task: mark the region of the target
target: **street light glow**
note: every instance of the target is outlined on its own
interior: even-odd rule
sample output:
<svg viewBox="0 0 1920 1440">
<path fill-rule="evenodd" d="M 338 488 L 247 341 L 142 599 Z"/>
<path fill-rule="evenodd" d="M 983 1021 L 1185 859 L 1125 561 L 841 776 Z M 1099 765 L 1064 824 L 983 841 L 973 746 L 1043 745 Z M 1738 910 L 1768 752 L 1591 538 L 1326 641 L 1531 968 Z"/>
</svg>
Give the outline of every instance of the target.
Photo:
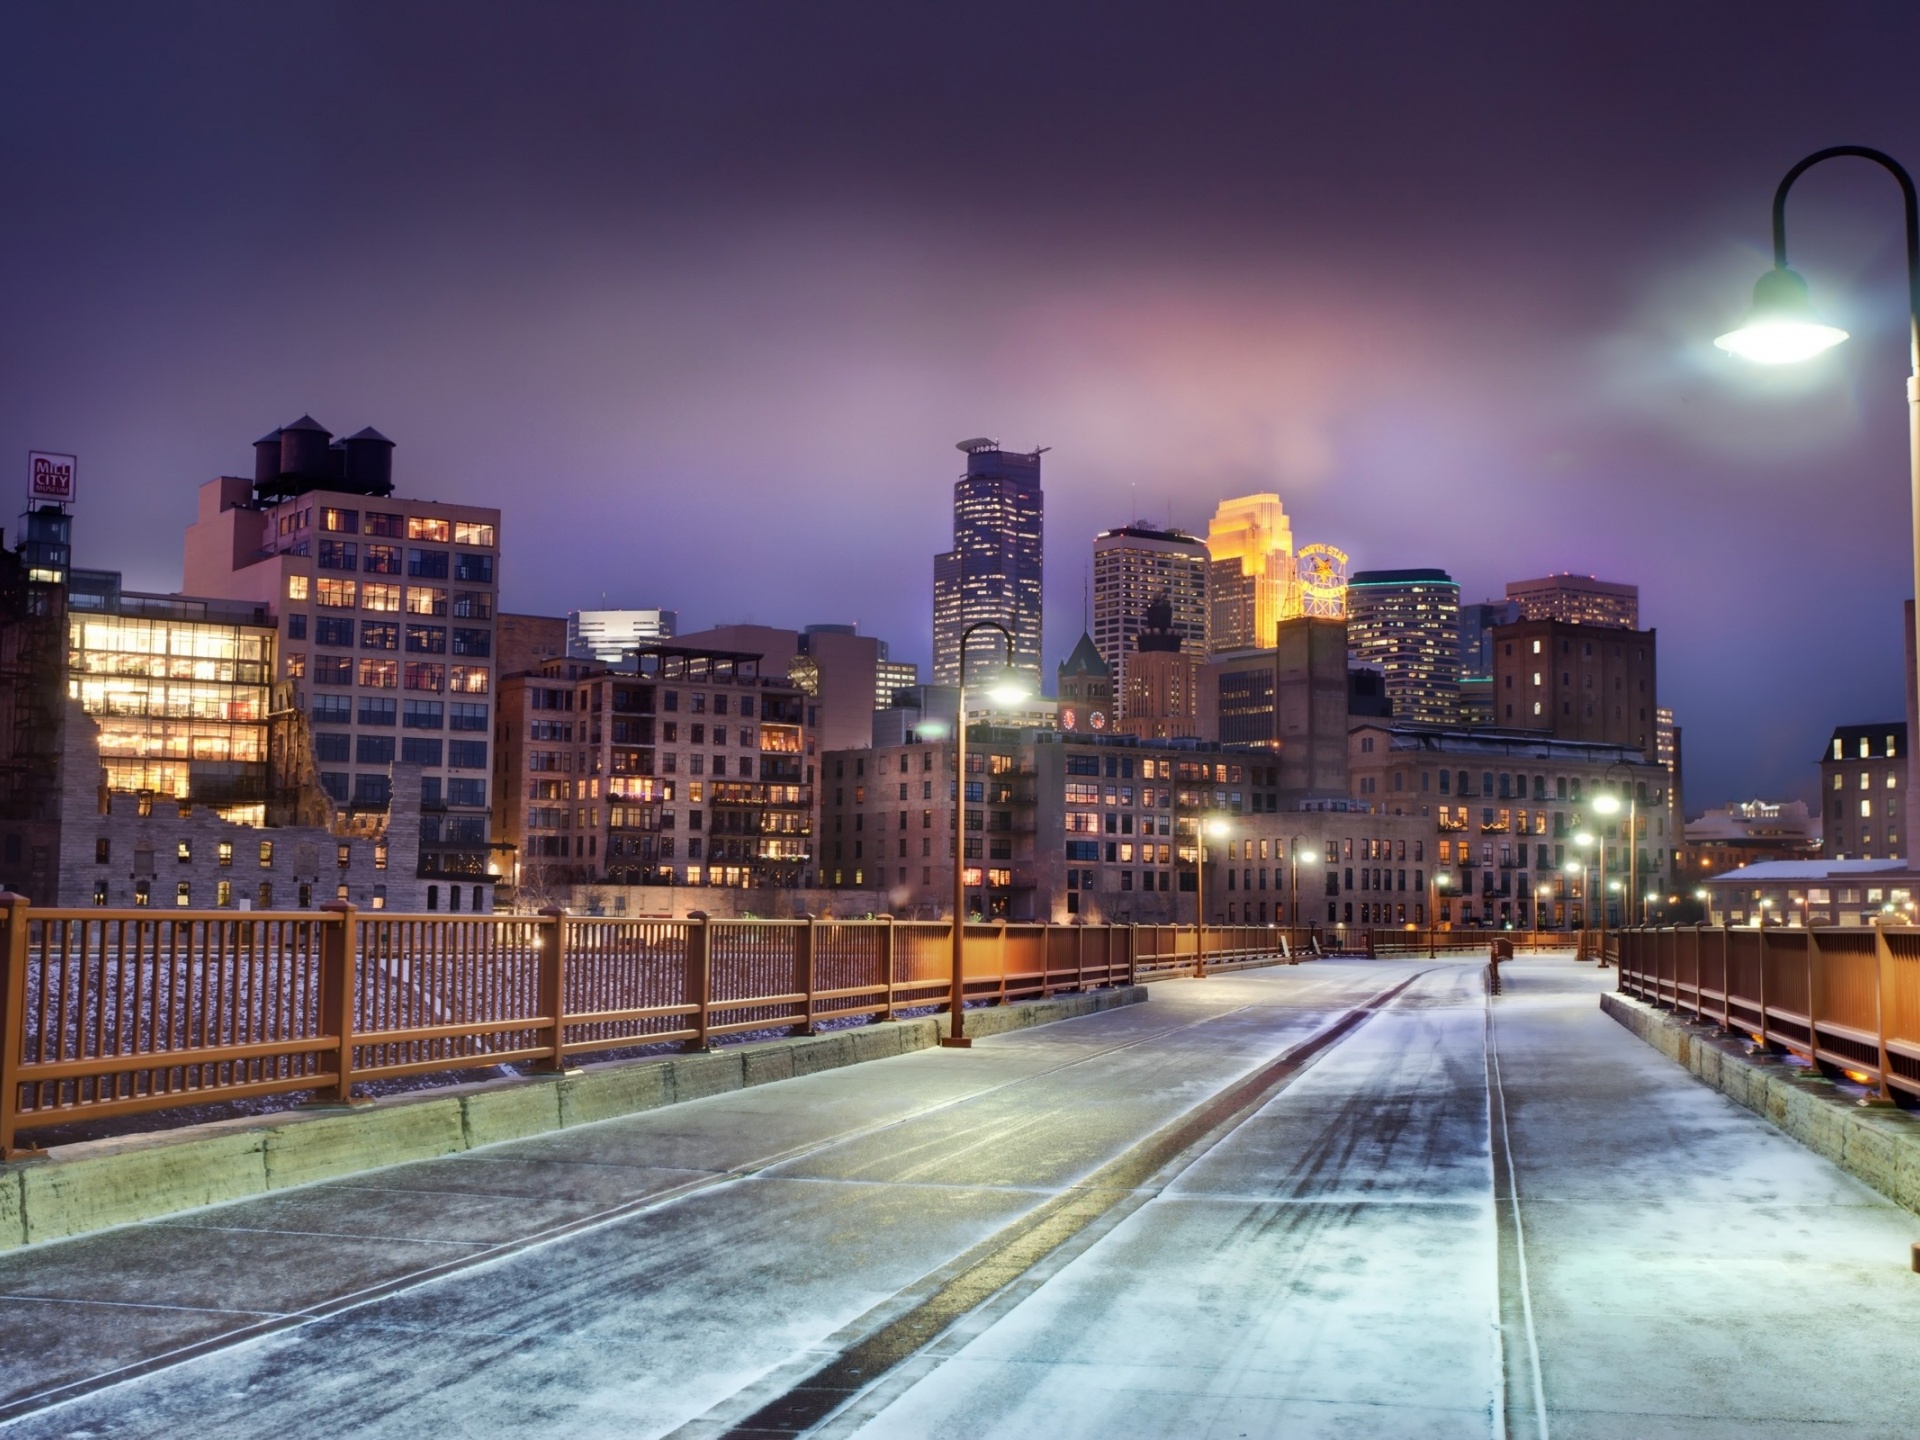
<svg viewBox="0 0 1920 1440">
<path fill-rule="evenodd" d="M 1021 704 L 1029 698 L 1030 692 L 1028 688 L 1015 679 L 1007 678 L 995 682 L 988 690 L 988 697 L 997 704 L 1009 707 Z"/>
<path fill-rule="evenodd" d="M 1594 838 L 1591 833 L 1583 832 L 1579 832 L 1572 838 L 1575 844 L 1582 847 L 1591 846 L 1594 842 Z"/>
<path fill-rule="evenodd" d="M 1604 793 L 1595 797 L 1592 803 L 1592 808 L 1598 813 L 1605 815 L 1617 814 L 1621 807 L 1619 799 L 1613 795 Z"/>
<path fill-rule="evenodd" d="M 1755 285 L 1753 304 L 1739 328 L 1715 338 L 1715 346 L 1756 364 L 1771 365 L 1795 363 L 1810 359 L 1848 339 L 1848 332 L 1819 321 L 1812 308 L 1804 278 L 1788 268 L 1777 267 L 1765 273 Z"/>
<path fill-rule="evenodd" d="M 1204 826 L 1206 833 L 1217 838 L 1224 836 L 1229 833 L 1229 824 L 1224 818 L 1214 817 L 1206 821 Z"/>
</svg>

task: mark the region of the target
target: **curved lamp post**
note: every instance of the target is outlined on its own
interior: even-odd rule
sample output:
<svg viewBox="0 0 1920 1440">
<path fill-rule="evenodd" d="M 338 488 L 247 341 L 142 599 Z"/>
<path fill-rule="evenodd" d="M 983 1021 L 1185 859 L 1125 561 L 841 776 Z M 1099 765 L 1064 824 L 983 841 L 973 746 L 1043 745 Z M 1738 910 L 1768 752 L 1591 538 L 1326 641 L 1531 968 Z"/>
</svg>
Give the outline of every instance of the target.
<svg viewBox="0 0 1920 1440">
<path fill-rule="evenodd" d="M 1563 887 L 1569 924 L 1571 924 L 1574 899 L 1573 887 L 1576 876 L 1579 882 L 1580 898 L 1584 912 L 1587 907 L 1588 897 L 1586 878 L 1586 867 L 1583 860 L 1570 860 L 1563 867 L 1564 874 L 1568 877 Z M 1580 929 L 1584 930 L 1590 917 L 1583 912 Z M 1579 837 L 1575 836 L 1575 845 L 1580 843 Z"/>
<path fill-rule="evenodd" d="M 1449 889 L 1452 877 L 1447 873 L 1436 868 L 1430 872 L 1429 887 L 1429 959 L 1437 958 L 1437 934 L 1439 919 L 1438 898 Z"/>
<path fill-rule="evenodd" d="M 1905 228 L 1910 366 L 1908 382 L 1910 472 L 1909 477 L 1915 594 L 1920 597 L 1920 208 L 1913 179 L 1904 167 L 1885 152 L 1863 146 L 1836 146 L 1821 150 L 1795 163 L 1778 185 L 1772 203 L 1773 266 L 1755 285 L 1753 305 L 1741 326 L 1714 340 L 1717 347 L 1759 364 L 1782 364 L 1807 360 L 1848 339 L 1848 332 L 1820 321 L 1812 308 L 1805 281 L 1786 265 L 1785 206 L 1791 185 L 1808 169 L 1833 158 L 1860 158 L 1878 165 L 1891 174 L 1901 190 Z M 1920 768 L 1909 751 L 1908 793 L 1914 794 Z"/>
<path fill-rule="evenodd" d="M 1197 827 L 1196 837 L 1197 897 L 1196 960 L 1196 978 L 1206 978 L 1205 958 L 1205 941 L 1206 935 L 1204 869 L 1207 836 L 1224 837 L 1229 833 L 1229 824 L 1223 817 L 1217 815 L 1201 819 Z"/>
<path fill-rule="evenodd" d="M 965 768 L 967 727 L 966 706 L 968 643 L 973 634 L 986 628 L 999 632 L 1005 645 L 1007 673 L 995 681 L 988 696 L 1000 704 L 1011 705 L 1027 698 L 1028 690 L 1012 678 L 1013 638 L 1007 628 L 995 621 L 978 621 L 963 630 L 960 645 L 960 667 L 955 730 L 956 775 L 954 792 L 955 814 L 953 871 L 954 893 L 950 994 L 950 1034 L 940 1042 L 944 1048 L 970 1048 L 972 1041 L 964 1032 L 964 960 L 966 909 L 965 863 Z"/>
</svg>

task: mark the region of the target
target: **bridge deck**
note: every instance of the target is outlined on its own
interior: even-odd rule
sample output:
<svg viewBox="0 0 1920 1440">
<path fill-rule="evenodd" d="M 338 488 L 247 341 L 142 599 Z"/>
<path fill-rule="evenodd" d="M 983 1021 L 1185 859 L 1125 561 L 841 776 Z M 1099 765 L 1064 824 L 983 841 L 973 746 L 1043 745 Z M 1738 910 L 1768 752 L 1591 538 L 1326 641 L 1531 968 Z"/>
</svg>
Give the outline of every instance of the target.
<svg viewBox="0 0 1920 1440">
<path fill-rule="evenodd" d="M 360 1434 L 778 1435 L 783 1434 L 1078 1436 L 1438 1435 L 1720 1436 L 1911 1435 L 1920 1395 L 1910 1361 L 1920 1288 L 1905 1259 L 1920 1223 L 1692 1079 L 1597 1012 L 1592 969 L 1531 957 L 1511 963 L 1490 1021 L 1477 963 L 1345 960 L 1156 985 L 1151 1003 L 981 1042 L 972 1052 L 925 1052 L 0 1257 L 0 1396 L 21 1435 Z"/>
</svg>

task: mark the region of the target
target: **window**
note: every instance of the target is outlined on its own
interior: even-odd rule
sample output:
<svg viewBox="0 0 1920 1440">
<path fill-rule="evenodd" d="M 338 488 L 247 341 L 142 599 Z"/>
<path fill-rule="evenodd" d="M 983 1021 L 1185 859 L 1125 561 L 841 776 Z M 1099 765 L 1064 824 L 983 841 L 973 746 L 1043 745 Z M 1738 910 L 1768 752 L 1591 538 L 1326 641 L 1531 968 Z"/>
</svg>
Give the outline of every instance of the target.
<svg viewBox="0 0 1920 1440">
<path fill-rule="evenodd" d="M 95 864 L 110 864 L 111 852 L 111 840 L 106 837 L 97 837 L 95 851 Z"/>
<path fill-rule="evenodd" d="M 497 544 L 495 527 L 488 523 L 456 521 L 453 526 L 453 542 L 457 544 L 487 547 L 493 547 Z"/>
<path fill-rule="evenodd" d="M 320 511 L 320 529 L 324 531 L 350 534 L 358 532 L 358 511 L 323 507 Z"/>
<path fill-rule="evenodd" d="M 321 577 L 317 582 L 315 603 L 321 607 L 351 609 L 356 607 L 357 590 L 355 581 Z"/>
<path fill-rule="evenodd" d="M 442 741 L 436 738 L 404 737 L 401 743 L 401 760 L 406 763 L 438 768 L 442 763 Z"/>
<path fill-rule="evenodd" d="M 411 690 L 418 690 L 438 693 L 444 690 L 446 678 L 446 666 L 425 662 L 408 661 L 404 668 L 404 688 Z"/>
<path fill-rule="evenodd" d="M 485 741 L 453 740 L 448 743 L 448 765 L 454 768 L 485 769 L 487 765 L 487 745 Z"/>
<path fill-rule="evenodd" d="M 447 590 L 442 587 L 423 587 L 413 586 L 407 588 L 406 609 L 409 614 L 429 616 L 445 616 L 448 612 Z"/>
<path fill-rule="evenodd" d="M 350 619 L 336 619 L 322 616 L 318 619 L 315 628 L 314 644 L 344 648 L 352 648 L 354 643 L 354 622 Z"/>
<path fill-rule="evenodd" d="M 410 577 L 446 579 L 449 571 L 449 554 L 445 551 L 409 549 L 407 573 Z"/>
<path fill-rule="evenodd" d="M 449 780 L 447 786 L 448 802 L 453 805 L 479 807 L 486 805 L 486 782 L 482 779 L 471 779 L 455 778 Z"/>
<path fill-rule="evenodd" d="M 386 905 L 386 888 L 384 884 L 377 884 L 372 887 L 370 902 L 370 908 L 376 910 L 383 910 Z"/>
<path fill-rule="evenodd" d="M 108 904 L 108 882 L 102 880 L 95 882 L 93 893 L 93 905 L 98 906 L 104 906 Z"/>
<path fill-rule="evenodd" d="M 407 700 L 405 704 L 404 727 L 415 729 L 441 729 L 443 725 L 443 705 L 439 702 L 429 701 Z"/>
<path fill-rule="evenodd" d="M 301 575 L 290 575 L 287 581 L 287 597 L 290 601 L 303 602 L 309 600 L 309 580 L 307 576 Z"/>
<path fill-rule="evenodd" d="M 314 723 L 350 724 L 352 719 L 352 697 L 336 695 L 316 695 L 312 702 L 310 715 Z"/>
<path fill-rule="evenodd" d="M 406 628 L 406 648 L 410 653 L 443 654 L 447 648 L 447 632 L 445 627 L 415 624 L 409 624 Z"/>
<path fill-rule="evenodd" d="M 389 852 L 388 842 L 383 838 L 375 842 L 373 850 L 373 861 L 375 870 L 384 870 L 388 868 Z M 384 893 L 384 887 L 376 887 L 377 893 Z"/>
<path fill-rule="evenodd" d="M 191 887 L 190 882 L 182 881 L 176 885 L 176 906 L 180 908 L 188 908 L 191 904 Z"/>
<path fill-rule="evenodd" d="M 256 900 L 256 907 L 260 909 L 271 909 L 273 902 L 273 887 L 271 882 L 263 881 L 257 885 Z"/>
<path fill-rule="evenodd" d="M 349 777 L 343 772 L 321 772 L 320 779 L 323 790 L 337 803 L 344 804 L 348 798 Z"/>
<path fill-rule="evenodd" d="M 451 667 L 449 675 L 449 690 L 454 693 L 486 694 L 489 689 L 489 672 L 486 666 L 456 666 Z"/>
<path fill-rule="evenodd" d="M 230 908 L 232 904 L 232 884 L 230 880 L 223 879 L 216 882 L 216 892 L 215 905 L 221 908 Z"/>
<path fill-rule="evenodd" d="M 355 776 L 352 803 L 357 806 L 379 807 L 387 805 L 391 798 L 391 781 L 389 775 L 361 773 Z"/>
<path fill-rule="evenodd" d="M 364 531 L 365 535 L 398 538 L 404 537 L 404 517 L 398 514 L 368 511 L 365 515 Z"/>
<path fill-rule="evenodd" d="M 386 765 L 392 763 L 395 751 L 395 742 L 393 736 L 381 735 L 361 735 L 357 737 L 355 760 L 360 764 Z"/>
<path fill-rule="evenodd" d="M 360 725 L 372 725 L 393 726 L 396 722 L 397 705 L 394 699 L 362 695 L 359 699 L 358 718 Z"/>
<path fill-rule="evenodd" d="M 307 623 L 307 616 L 303 613 L 294 613 L 286 616 L 286 630 L 287 638 L 291 640 L 305 640 L 308 634 Z"/>
<path fill-rule="evenodd" d="M 321 539 L 317 547 L 317 563 L 320 568 L 353 571 L 358 568 L 358 550 L 355 542 L 331 539 Z"/>
<path fill-rule="evenodd" d="M 449 520 L 420 516 L 410 516 L 407 520 L 407 539 L 447 543 L 452 539 L 452 528 Z"/>
<path fill-rule="evenodd" d="M 402 574 L 402 549 L 398 546 L 369 543 L 363 547 L 363 571 L 368 574 L 397 575 Z"/>
<path fill-rule="evenodd" d="M 362 584 L 362 605 L 365 610 L 387 613 L 394 613 L 400 609 L 401 597 L 401 587 L 397 584 L 369 581 Z"/>
<path fill-rule="evenodd" d="M 486 630 L 457 628 L 453 629 L 453 654 L 479 657 L 491 655 L 491 632 Z"/>
<path fill-rule="evenodd" d="M 151 882 L 146 879 L 140 879 L 135 881 L 134 892 L 134 903 L 136 907 L 145 907 L 150 904 L 151 888 Z"/>
<path fill-rule="evenodd" d="M 493 615 L 493 595 L 488 592 L 460 591 L 455 593 L 453 605 L 454 618 L 475 619 L 491 619 Z"/>
<path fill-rule="evenodd" d="M 396 661 L 367 658 L 363 657 L 358 662 L 358 683 L 361 687 L 386 689 L 398 687 L 398 666 Z"/>
<path fill-rule="evenodd" d="M 371 649 L 394 650 L 399 646 L 399 626 L 390 622 L 363 621 L 361 625 L 360 642 L 362 648 Z"/>
<path fill-rule="evenodd" d="M 453 578 L 458 581 L 479 584 L 493 584 L 494 568 L 493 556 L 463 552 L 456 552 Z"/>
<path fill-rule="evenodd" d="M 270 840 L 261 840 L 259 844 L 259 864 L 261 868 L 271 868 L 273 863 L 274 842 Z"/>
</svg>

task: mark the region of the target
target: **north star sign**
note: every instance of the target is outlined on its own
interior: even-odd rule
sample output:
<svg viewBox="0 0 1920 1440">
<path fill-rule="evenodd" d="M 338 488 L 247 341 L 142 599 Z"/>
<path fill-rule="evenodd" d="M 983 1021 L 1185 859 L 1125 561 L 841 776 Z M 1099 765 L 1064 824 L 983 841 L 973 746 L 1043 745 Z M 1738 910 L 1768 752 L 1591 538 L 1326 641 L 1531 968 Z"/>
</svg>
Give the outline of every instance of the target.
<svg viewBox="0 0 1920 1440">
<path fill-rule="evenodd" d="M 76 456 L 44 452 L 29 452 L 30 472 L 29 496 L 31 500 L 64 503 L 72 503 L 75 497 L 75 478 L 77 463 Z"/>
</svg>

